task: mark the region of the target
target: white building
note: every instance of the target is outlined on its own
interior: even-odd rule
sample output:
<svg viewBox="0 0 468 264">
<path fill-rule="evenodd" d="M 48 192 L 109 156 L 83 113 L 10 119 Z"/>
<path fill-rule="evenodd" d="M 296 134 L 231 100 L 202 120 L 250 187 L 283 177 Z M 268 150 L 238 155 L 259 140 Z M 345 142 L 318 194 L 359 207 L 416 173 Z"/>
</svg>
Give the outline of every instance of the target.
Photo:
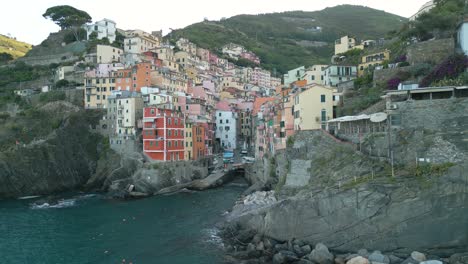
<svg viewBox="0 0 468 264">
<path fill-rule="evenodd" d="M 360 48 L 362 49 L 364 47 L 359 47 L 355 38 L 347 36 L 344 36 L 339 39 L 335 40 L 335 55 L 344 53 L 351 49 Z"/>
<path fill-rule="evenodd" d="M 232 43 L 226 44 L 228 45 L 223 46 L 222 51 L 223 54 L 227 54 L 230 57 L 234 59 L 238 59 L 241 54 L 246 51 L 244 47 L 240 45 Z"/>
<path fill-rule="evenodd" d="M 90 35 L 94 32 L 98 33 L 97 34 L 97 38 L 99 39 L 108 38 L 110 43 L 114 42 L 116 38 L 116 24 L 114 21 L 107 19 L 103 19 L 103 20 L 95 22 L 94 24 L 84 25 L 83 27 L 87 32 L 87 39 L 89 40 Z"/>
<path fill-rule="evenodd" d="M 289 70 L 287 74 L 284 74 L 283 78 L 284 82 L 284 85 L 288 86 L 292 83 L 296 81 L 303 80 L 305 75 L 305 68 L 306 67 L 302 66 L 292 70 Z"/>
<path fill-rule="evenodd" d="M 113 91 L 111 95 L 108 98 L 108 102 L 107 117 L 110 121 L 110 136 L 121 137 L 126 139 L 136 135 L 137 131 L 137 121 L 141 119 L 143 114 L 143 99 L 139 93 L 134 93 L 126 91 Z"/>
<path fill-rule="evenodd" d="M 105 64 L 119 62 L 121 61 L 121 55 L 123 54 L 123 50 L 112 46 L 104 45 L 97 45 L 96 48 L 85 56 L 85 61 L 90 63 Z"/>
<path fill-rule="evenodd" d="M 347 66 L 335 65 L 331 65 L 325 69 L 323 74 L 324 76 L 324 80 L 323 85 L 337 87 L 339 83 L 345 82 L 353 80 L 357 78 L 357 67 L 355 66 Z"/>
<path fill-rule="evenodd" d="M 436 6 L 436 5 L 433 0 L 426 2 L 418 11 L 418 12 L 409 18 L 410 21 L 414 21 L 415 20 L 421 15 L 429 11 Z"/>
<path fill-rule="evenodd" d="M 468 19 L 467 19 L 457 27 L 457 48 L 461 51 L 466 55 L 468 56 Z"/>
<path fill-rule="evenodd" d="M 271 74 L 269 71 L 261 69 L 262 68 L 256 67 L 255 67 L 252 72 L 251 75 L 251 81 L 252 83 L 261 87 L 266 87 L 271 88 Z"/>
<path fill-rule="evenodd" d="M 228 150 L 232 150 L 236 149 L 236 138 L 237 114 L 229 110 L 230 111 L 217 110 L 216 113 L 216 139 L 218 139 L 221 147 Z"/>
<path fill-rule="evenodd" d="M 126 37 L 124 41 L 124 49 L 125 53 L 140 54 L 147 51 L 155 50 L 160 44 L 160 39 L 156 36 L 148 33 L 141 30 L 132 30 L 125 33 Z"/>
<path fill-rule="evenodd" d="M 307 80 L 307 84 L 318 84 L 322 85 L 324 82 L 324 72 L 328 65 L 312 65 L 305 73 L 305 80 Z"/>
</svg>

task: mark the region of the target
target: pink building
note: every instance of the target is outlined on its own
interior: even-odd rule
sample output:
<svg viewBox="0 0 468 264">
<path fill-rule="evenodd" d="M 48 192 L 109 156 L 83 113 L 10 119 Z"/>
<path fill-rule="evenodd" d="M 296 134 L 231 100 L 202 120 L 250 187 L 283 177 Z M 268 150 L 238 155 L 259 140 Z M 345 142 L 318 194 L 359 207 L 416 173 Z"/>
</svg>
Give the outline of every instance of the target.
<svg viewBox="0 0 468 264">
<path fill-rule="evenodd" d="M 261 63 L 260 59 L 255 53 L 251 52 L 247 51 L 249 52 L 242 52 L 240 56 L 241 57 L 254 63 L 259 64 Z"/>
</svg>

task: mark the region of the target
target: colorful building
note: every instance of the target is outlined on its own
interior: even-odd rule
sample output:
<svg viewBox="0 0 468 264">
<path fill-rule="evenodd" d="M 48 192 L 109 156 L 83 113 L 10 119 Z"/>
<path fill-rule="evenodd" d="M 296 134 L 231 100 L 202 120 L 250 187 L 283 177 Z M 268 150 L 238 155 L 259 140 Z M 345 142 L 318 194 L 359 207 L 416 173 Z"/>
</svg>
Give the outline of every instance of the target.
<svg viewBox="0 0 468 264">
<path fill-rule="evenodd" d="M 184 146 L 185 121 L 183 115 L 179 112 L 167 109 L 163 109 L 154 107 L 145 107 L 143 114 L 143 151 L 151 160 L 158 161 L 173 161 L 184 160 L 185 149 Z"/>
<path fill-rule="evenodd" d="M 361 58 L 361 62 L 358 66 L 358 75 L 359 77 L 363 76 L 366 70 L 370 68 L 374 68 L 378 66 L 381 66 L 385 61 L 389 61 L 390 57 L 390 51 L 386 50 L 381 52 L 371 54 L 364 56 Z"/>
<path fill-rule="evenodd" d="M 304 130 L 325 129 L 327 120 L 334 118 L 334 107 L 337 103 L 340 97 L 334 94 L 335 91 L 331 88 L 317 85 L 298 93 L 294 97 L 294 104 L 293 108 L 294 114 L 294 130 Z"/>
</svg>

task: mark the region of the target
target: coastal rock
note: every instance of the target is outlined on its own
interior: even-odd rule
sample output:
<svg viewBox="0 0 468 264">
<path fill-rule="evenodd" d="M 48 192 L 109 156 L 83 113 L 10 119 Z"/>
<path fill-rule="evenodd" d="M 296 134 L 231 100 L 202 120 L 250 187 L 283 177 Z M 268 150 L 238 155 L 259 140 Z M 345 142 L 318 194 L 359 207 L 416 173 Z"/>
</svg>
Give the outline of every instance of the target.
<svg viewBox="0 0 468 264">
<path fill-rule="evenodd" d="M 439 260 L 426 260 L 428 261 L 424 261 L 419 264 L 443 264 L 443 262 Z"/>
<path fill-rule="evenodd" d="M 357 251 L 357 254 L 363 257 L 367 258 L 369 255 L 369 253 L 367 249 L 361 249 Z"/>
<path fill-rule="evenodd" d="M 355 257 L 346 262 L 346 264 L 370 264 L 369 260 L 361 256 L 356 256 L 358 257 Z"/>
<path fill-rule="evenodd" d="M 297 255 L 290 251 L 282 250 L 273 256 L 273 263 L 276 264 L 281 264 L 299 260 L 298 256 L 297 258 Z"/>
<path fill-rule="evenodd" d="M 311 246 L 309 245 L 305 245 L 301 247 L 301 251 L 305 253 L 303 254 L 309 254 L 312 250 Z"/>
<path fill-rule="evenodd" d="M 308 256 L 308 259 L 319 264 L 333 264 L 334 260 L 334 258 L 333 254 L 329 252 L 328 248 L 323 244 L 319 242 Z"/>
<path fill-rule="evenodd" d="M 390 255 L 388 256 L 390 260 L 390 263 L 393 264 L 399 264 L 403 262 L 405 260 L 394 255 Z"/>
<path fill-rule="evenodd" d="M 413 251 L 411 254 L 411 258 L 413 258 L 413 259 L 418 261 L 421 262 L 426 260 L 426 258 L 425 254 L 421 253 L 417 251 Z"/>
<path fill-rule="evenodd" d="M 278 241 L 286 241 L 299 238 L 309 244 L 323 243 L 336 252 L 355 252 L 362 248 L 375 248 L 385 252 L 398 249 L 397 253 L 407 256 L 416 248 L 429 254 L 444 256 L 453 254 L 468 246 L 468 228 L 466 224 L 468 217 L 466 188 L 468 184 L 468 162 L 457 164 L 449 168 L 436 177 L 425 177 L 424 185 L 414 176 L 400 177 L 392 182 L 382 178 L 372 180 L 358 175 L 371 175 L 373 171 L 383 173 L 385 168 L 384 164 L 356 151 L 354 146 L 338 142 L 321 131 L 304 131 L 295 135 L 294 147 L 278 153 L 275 159 L 289 162 L 295 159 L 309 161 L 312 165 L 306 176 L 310 178 L 308 185 L 301 189 L 284 187 L 276 192 L 278 200 L 270 205 L 243 210 L 241 214 L 231 214 L 228 219 Z M 275 171 L 285 171 L 287 176 L 287 169 L 278 166 Z M 358 182 L 350 175 L 357 175 Z M 328 189 L 327 184 L 335 187 Z"/>
<path fill-rule="evenodd" d="M 340 257 L 336 257 L 334 261 L 335 264 L 344 264 L 346 263 L 344 258 Z"/>
<path fill-rule="evenodd" d="M 450 257 L 449 262 L 451 264 L 464 264 L 468 263 L 468 252 L 464 253 L 460 253 L 454 254 Z"/>
<path fill-rule="evenodd" d="M 368 260 L 372 262 L 376 262 L 386 264 L 390 264 L 390 258 L 384 255 L 379 251 L 374 251 L 373 253 L 368 256 Z"/>
<path fill-rule="evenodd" d="M 264 251 L 265 249 L 263 241 L 261 241 L 257 244 L 256 249 L 256 250 L 260 251 Z"/>
</svg>

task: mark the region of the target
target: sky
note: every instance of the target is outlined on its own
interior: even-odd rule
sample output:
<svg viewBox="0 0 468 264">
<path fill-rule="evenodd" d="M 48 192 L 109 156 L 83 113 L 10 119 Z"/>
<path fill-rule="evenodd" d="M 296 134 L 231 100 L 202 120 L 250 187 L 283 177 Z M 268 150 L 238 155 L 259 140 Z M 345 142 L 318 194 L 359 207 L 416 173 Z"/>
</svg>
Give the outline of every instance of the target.
<svg viewBox="0 0 468 264">
<path fill-rule="evenodd" d="M 32 0 L 10 0 L 1 5 L 6 8 L 7 12 L 2 12 L 0 19 L 0 34 L 9 35 L 18 39 L 35 45 L 40 43 L 52 32 L 58 31 L 59 27 L 49 20 L 42 17 L 47 8 L 58 5 L 70 5 L 89 13 L 94 21 L 108 18 L 116 22 L 119 29 L 141 29 L 149 32 L 162 29 L 164 34 L 170 33 L 170 29 L 182 28 L 191 24 L 199 22 L 206 18 L 210 20 L 217 20 L 240 14 L 256 14 L 297 10 L 308 11 L 314 11 L 342 4 L 362 5 L 406 17 L 413 15 L 428 0 L 228 0 L 174 0 L 170 1 L 152 0 Z M 21 12 L 8 12 L 13 11 L 21 10 Z"/>
</svg>

